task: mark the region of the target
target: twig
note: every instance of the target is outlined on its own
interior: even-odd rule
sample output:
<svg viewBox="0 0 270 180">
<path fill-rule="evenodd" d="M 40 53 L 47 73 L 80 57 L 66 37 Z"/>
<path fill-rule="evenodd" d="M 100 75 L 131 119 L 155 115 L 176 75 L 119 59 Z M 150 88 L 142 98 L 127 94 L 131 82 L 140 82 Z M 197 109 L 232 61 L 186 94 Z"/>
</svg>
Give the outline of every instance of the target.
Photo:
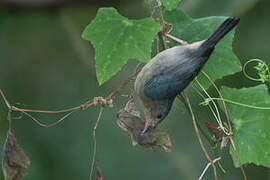
<svg viewBox="0 0 270 180">
<path fill-rule="evenodd" d="M 41 122 L 28 113 L 23 111 L 20 111 L 27 116 L 40 126 L 43 127 L 44 127 L 48 128 L 56 125 L 60 123 L 73 113 L 76 111 L 74 111 L 68 112 L 68 113 L 58 120 L 50 124 L 45 124 Z"/>
<path fill-rule="evenodd" d="M 11 111 L 9 109 L 7 116 L 8 121 L 9 125 L 9 131 L 11 131 L 12 127 L 12 120 L 11 115 Z"/>
<path fill-rule="evenodd" d="M 13 106 L 10 107 L 11 110 L 14 111 L 26 112 L 41 113 L 52 114 L 56 114 L 70 112 L 78 110 L 81 110 L 86 109 L 92 106 L 93 106 L 97 105 L 93 102 L 92 103 L 82 104 L 78 106 L 66 109 L 60 110 L 46 110 L 30 109 L 26 109 L 20 108 Z"/>
<path fill-rule="evenodd" d="M 138 73 L 138 71 L 137 71 L 132 75 L 125 81 L 116 89 L 109 94 L 108 97 L 105 98 L 101 97 L 95 97 L 90 103 L 89 101 L 85 103 L 78 106 L 72 107 L 67 109 L 57 110 L 48 110 L 30 109 L 26 109 L 17 107 L 10 104 L 2 90 L 0 88 L 0 94 L 4 101 L 7 107 L 10 111 L 28 112 L 35 113 L 40 113 L 53 114 L 57 114 L 71 112 L 79 110 L 84 110 L 90 107 L 98 105 L 107 105 L 111 107 L 112 107 L 112 99 L 125 87 L 135 78 Z"/>
<path fill-rule="evenodd" d="M 231 122 L 229 118 L 229 115 L 225 101 L 222 101 L 224 109 L 224 111 L 227 121 L 229 129 L 230 132 L 228 133 L 233 134 L 232 131 L 232 127 Z M 206 77 L 216 90 L 218 93 L 221 99 L 223 99 L 223 97 L 219 89 L 208 74 L 206 72 L 202 71 L 203 75 Z M 232 146 L 234 150 L 237 154 L 237 156 L 240 160 L 239 154 L 237 153 L 235 145 L 233 140 L 231 136 L 230 139 Z M 244 180 L 248 180 L 244 169 L 243 166 L 240 166 L 241 172 L 244 178 Z"/>
<path fill-rule="evenodd" d="M 78 110 L 86 109 L 92 106 L 96 105 L 95 102 L 82 104 L 81 105 L 66 109 L 60 110 L 45 110 L 31 109 L 27 109 L 19 108 L 10 104 L 6 97 L 1 89 L 0 90 L 0 94 L 4 101 L 8 109 L 12 111 L 29 112 L 36 113 L 40 113 L 53 114 L 57 114 L 61 113 L 70 112 Z"/>
<path fill-rule="evenodd" d="M 214 117 L 217 121 L 219 121 L 218 116 L 219 115 L 215 114 L 220 112 L 215 112 L 215 111 L 210 103 L 208 104 L 207 104 Z M 196 92 L 199 96 L 202 96 L 200 97 L 204 100 L 207 99 L 195 86 L 191 85 L 192 87 Z"/>
<path fill-rule="evenodd" d="M 187 96 L 183 93 L 181 93 L 182 96 L 185 100 L 188 107 L 189 111 L 190 112 L 193 124 L 196 134 L 197 137 L 199 141 L 199 143 L 203 152 L 204 152 L 204 154 L 207 159 L 212 166 L 214 171 L 214 176 L 215 180 L 218 180 L 217 172 L 216 167 L 207 151 L 203 143 L 202 139 L 200 135 L 199 128 L 198 130 L 197 124 L 194 113 L 192 109 L 192 107 L 189 99 L 188 96 Z"/>
<path fill-rule="evenodd" d="M 154 9 L 157 9 L 159 14 L 159 17 L 157 18 L 155 18 L 160 24 L 162 28 L 162 31 L 158 34 L 159 38 L 161 41 L 164 49 L 168 49 L 169 47 L 168 43 L 167 42 L 166 38 L 163 34 L 165 33 L 166 26 L 163 15 L 162 8 L 162 4 L 161 0 L 156 0 L 157 6 L 156 5 Z"/>
<path fill-rule="evenodd" d="M 235 152 L 237 156 L 239 163 L 240 161 L 240 157 L 239 153 L 236 149 L 236 147 L 232 138 L 231 136 L 230 139 L 233 149 Z M 248 180 L 248 178 L 247 177 L 244 169 L 243 166 L 240 166 L 240 169 L 242 174 L 244 178 L 244 180 Z"/>
<path fill-rule="evenodd" d="M 206 104 L 211 101 L 215 100 L 220 101 L 225 101 L 232 104 L 240 106 L 247 108 L 255 109 L 264 110 L 270 110 L 270 107 L 264 107 L 256 106 L 248 104 L 246 104 L 234 101 L 228 99 L 214 98 L 208 97 L 210 98 L 205 99 L 205 102 L 204 100 L 203 104 L 206 103 Z"/>
<path fill-rule="evenodd" d="M 19 108 L 10 104 L 2 90 L 0 88 L 0 95 L 3 99 L 8 109 L 8 113 L 9 129 L 11 129 L 11 121 L 12 121 L 11 117 L 11 113 L 14 111 L 18 111 L 22 113 L 27 116 L 37 124 L 42 127 L 46 127 L 46 128 L 54 126 L 59 124 L 74 112 L 80 110 L 84 110 L 90 107 L 98 105 L 105 106 L 113 107 L 113 98 L 125 87 L 137 76 L 138 72 L 138 68 L 136 68 L 136 72 L 132 75 L 117 88 L 108 95 L 107 98 L 100 97 L 96 97 L 91 101 L 89 101 L 81 105 L 66 109 L 58 110 L 47 110 L 29 109 Z M 50 124 L 45 124 L 41 122 L 35 118 L 30 114 L 27 112 L 36 113 L 57 114 L 64 113 L 68 113 L 63 116 L 63 117 L 56 121 Z"/>
<path fill-rule="evenodd" d="M 162 34 L 165 36 L 166 36 L 166 37 L 171 39 L 183 45 L 187 45 L 188 43 L 185 41 L 176 37 L 171 35 L 167 33 Z"/>
<path fill-rule="evenodd" d="M 89 180 L 92 180 L 94 168 L 96 160 L 97 143 L 96 140 L 96 130 L 99 124 L 103 110 L 104 110 L 104 107 L 102 106 L 100 106 L 100 109 L 97 120 L 93 129 L 93 136 L 92 134 L 93 142 L 93 153 L 91 167 L 90 173 Z"/>
<path fill-rule="evenodd" d="M 222 171 L 225 175 L 226 171 L 222 166 L 220 162 L 218 162 L 218 165 L 221 171 Z"/>
<path fill-rule="evenodd" d="M 214 102 L 216 101 L 211 101 L 217 113 L 218 118 L 216 119 L 219 126 L 225 134 L 229 135 L 230 133 L 231 132 L 227 132 L 226 128 L 223 126 L 223 122 L 222 122 L 218 107 L 216 103 Z M 211 97 L 207 91 L 206 90 L 197 79 L 197 77 L 195 80 L 196 82 L 206 95 L 208 98 L 206 99 L 211 99 Z"/>
<path fill-rule="evenodd" d="M 244 178 L 244 180 L 248 180 L 247 176 L 243 167 L 244 166 L 240 166 L 240 169 L 242 174 Z"/>
<path fill-rule="evenodd" d="M 1 89 L 0 88 L 0 93 L 5 103 L 9 110 L 11 107 L 11 106 L 9 102 L 5 96 Z"/>
<path fill-rule="evenodd" d="M 202 179 L 204 175 L 210 166 L 212 164 L 209 162 L 206 166 L 199 178 L 198 180 L 202 180 Z M 221 157 L 215 159 L 214 158 L 213 163 L 215 163 L 221 159 Z"/>
</svg>

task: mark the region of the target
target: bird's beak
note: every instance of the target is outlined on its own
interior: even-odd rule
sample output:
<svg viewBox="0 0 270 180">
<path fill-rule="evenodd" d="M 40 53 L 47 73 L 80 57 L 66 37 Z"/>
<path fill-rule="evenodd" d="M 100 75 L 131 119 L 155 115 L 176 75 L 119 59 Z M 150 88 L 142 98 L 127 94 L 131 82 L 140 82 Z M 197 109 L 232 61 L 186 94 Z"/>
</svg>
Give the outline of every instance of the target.
<svg viewBox="0 0 270 180">
<path fill-rule="evenodd" d="M 143 135 L 149 131 L 152 127 L 149 123 L 150 122 L 146 122 L 143 130 L 141 133 L 141 135 Z"/>
</svg>

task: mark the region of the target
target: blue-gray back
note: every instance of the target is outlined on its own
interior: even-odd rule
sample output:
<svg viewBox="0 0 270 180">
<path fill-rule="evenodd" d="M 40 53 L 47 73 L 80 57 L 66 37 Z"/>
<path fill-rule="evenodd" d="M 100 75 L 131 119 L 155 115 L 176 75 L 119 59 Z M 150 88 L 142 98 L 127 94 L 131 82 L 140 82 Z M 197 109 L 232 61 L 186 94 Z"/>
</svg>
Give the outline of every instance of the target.
<svg viewBox="0 0 270 180">
<path fill-rule="evenodd" d="M 153 70 L 153 76 L 145 80 L 144 87 L 144 95 L 149 98 L 153 100 L 162 100 L 166 99 L 173 98 L 178 94 L 184 90 L 189 84 L 197 75 L 209 57 L 213 49 L 214 48 L 208 49 L 198 49 L 196 50 L 188 48 L 185 48 L 185 46 L 179 46 L 179 48 L 175 48 L 174 51 L 177 51 L 175 55 L 171 56 L 162 55 L 153 59 L 155 66 L 152 66 L 152 68 L 157 68 L 157 71 Z M 159 68 L 163 66 L 165 68 Z"/>
</svg>

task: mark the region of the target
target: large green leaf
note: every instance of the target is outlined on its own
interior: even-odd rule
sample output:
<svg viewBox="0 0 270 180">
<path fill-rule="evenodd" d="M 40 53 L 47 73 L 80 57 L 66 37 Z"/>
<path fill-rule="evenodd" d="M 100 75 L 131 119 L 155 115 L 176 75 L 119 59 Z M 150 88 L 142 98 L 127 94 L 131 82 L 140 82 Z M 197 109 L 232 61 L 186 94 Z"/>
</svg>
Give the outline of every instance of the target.
<svg viewBox="0 0 270 180">
<path fill-rule="evenodd" d="M 93 21 L 86 27 L 82 35 L 83 39 L 89 40 L 93 45 L 95 49 L 95 53 L 96 71 L 98 81 L 100 85 L 109 79 L 118 72 L 121 68 L 128 60 L 132 58 L 137 59 L 143 62 L 146 62 L 150 60 L 151 51 L 151 47 L 154 36 L 160 31 L 160 26 L 151 18 L 147 18 L 140 20 L 130 20 L 122 16 L 113 8 L 102 8 L 98 10 L 97 15 Z"/>
<path fill-rule="evenodd" d="M 233 158 L 234 163 L 236 167 L 238 167 L 246 163 L 253 163 L 257 165 L 262 165 L 270 168 L 270 110 L 263 110 L 244 107 L 235 104 L 227 103 L 229 115 L 233 123 L 234 130 L 234 134 L 233 138 L 236 149 L 235 152 L 231 145 L 230 151 Z M 264 107 L 270 107 L 270 96 L 268 95 L 268 91 L 265 85 L 261 85 L 255 87 L 238 89 L 222 88 L 223 98 L 234 101 L 239 103 L 248 104 L 253 106 Z"/>
<path fill-rule="evenodd" d="M 176 8 L 181 1 L 182 0 L 161 0 L 163 5 L 166 9 L 170 11 Z"/>
<path fill-rule="evenodd" d="M 185 14 L 184 12 L 179 9 L 174 10 L 166 12 L 165 17 L 166 21 L 173 25 L 173 29 L 171 33 L 175 36 L 187 41 L 190 43 L 202 40 L 207 38 L 210 34 L 214 32 L 217 27 L 227 18 L 225 17 L 210 17 L 197 19 L 193 19 Z M 235 33 L 231 32 L 219 43 L 208 61 L 203 69 L 213 80 L 219 79 L 226 75 L 232 74 L 236 72 L 241 71 L 241 65 L 238 59 L 235 55 L 232 50 L 232 42 Z M 206 78 L 205 79 L 201 73 L 198 77 L 198 80 L 202 83 L 205 88 L 209 88 L 210 84 Z M 176 45 L 176 43 L 172 43 L 171 46 Z"/>
</svg>

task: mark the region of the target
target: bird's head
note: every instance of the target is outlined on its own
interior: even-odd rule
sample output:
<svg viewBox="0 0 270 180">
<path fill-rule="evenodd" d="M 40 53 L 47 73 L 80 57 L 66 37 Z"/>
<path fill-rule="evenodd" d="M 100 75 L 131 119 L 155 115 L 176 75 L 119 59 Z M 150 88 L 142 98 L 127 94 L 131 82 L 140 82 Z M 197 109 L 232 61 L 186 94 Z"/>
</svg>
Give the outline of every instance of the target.
<svg viewBox="0 0 270 180">
<path fill-rule="evenodd" d="M 145 122 L 145 125 L 143 130 L 141 134 L 143 135 L 149 131 L 150 130 L 156 128 L 159 123 L 167 116 L 171 108 L 173 101 L 174 100 L 164 100 L 160 101 L 151 101 L 144 103 Z"/>
</svg>

